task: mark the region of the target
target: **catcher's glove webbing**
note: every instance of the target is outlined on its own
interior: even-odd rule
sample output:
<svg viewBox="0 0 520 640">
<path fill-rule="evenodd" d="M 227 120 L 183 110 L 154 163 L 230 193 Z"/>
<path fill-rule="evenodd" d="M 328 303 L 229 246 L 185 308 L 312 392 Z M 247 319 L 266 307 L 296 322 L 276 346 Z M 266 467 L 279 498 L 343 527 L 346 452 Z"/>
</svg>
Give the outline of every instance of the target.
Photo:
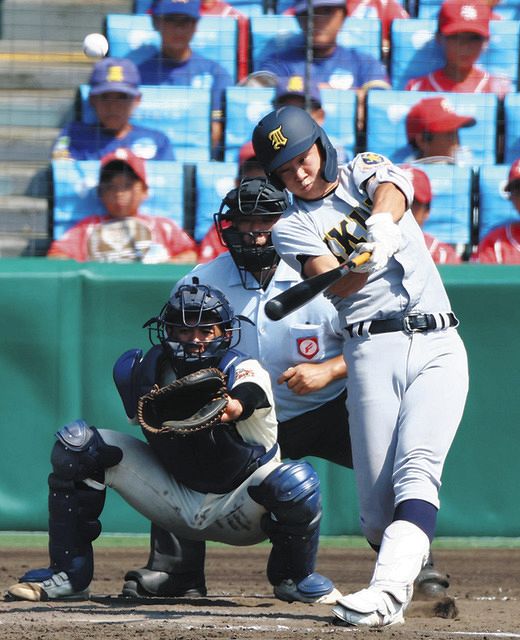
<svg viewBox="0 0 520 640">
<path fill-rule="evenodd" d="M 210 427 L 219 422 L 226 408 L 228 401 L 225 395 L 227 391 L 224 374 L 216 368 L 206 368 L 184 376 L 161 388 L 156 385 L 146 394 L 138 399 L 137 414 L 139 423 L 145 430 L 157 434 L 171 433 L 188 434 Z"/>
</svg>

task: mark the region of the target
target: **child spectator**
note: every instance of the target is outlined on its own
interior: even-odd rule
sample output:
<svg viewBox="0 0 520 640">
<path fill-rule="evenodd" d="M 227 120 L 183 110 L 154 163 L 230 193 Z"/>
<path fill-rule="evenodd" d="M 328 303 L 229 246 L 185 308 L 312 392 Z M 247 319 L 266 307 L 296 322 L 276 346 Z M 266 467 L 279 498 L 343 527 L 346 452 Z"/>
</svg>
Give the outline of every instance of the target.
<svg viewBox="0 0 520 640">
<path fill-rule="evenodd" d="M 443 50 L 446 61 L 444 66 L 424 76 L 408 80 L 405 90 L 471 93 L 494 93 L 502 98 L 512 90 L 511 80 L 506 77 L 492 76 L 475 64 L 489 40 L 489 22 L 492 16 L 491 6 L 486 2 L 468 2 L 468 0 L 444 0 L 439 13 L 436 41 Z"/>
<path fill-rule="evenodd" d="M 471 150 L 460 145 L 459 132 L 461 128 L 472 127 L 477 123 L 474 117 L 457 114 L 452 104 L 444 97 L 423 98 L 410 109 L 406 119 L 406 131 L 408 141 L 414 151 L 412 159 L 427 159 L 453 164 L 471 164 L 472 158 Z"/>
<path fill-rule="evenodd" d="M 151 7 L 153 25 L 161 37 L 161 50 L 155 55 L 140 64 L 139 69 L 143 84 L 152 85 L 186 85 L 198 88 L 207 88 L 211 90 L 211 139 L 214 155 L 218 157 L 223 131 L 223 109 L 225 88 L 233 84 L 230 74 L 219 64 L 191 50 L 190 43 L 195 33 L 200 15 L 200 0 L 154 0 Z"/>
<path fill-rule="evenodd" d="M 64 233 L 62 237 L 52 243 L 47 255 L 52 258 L 71 259 L 81 262 L 89 261 L 108 262 L 140 262 L 148 264 L 165 262 L 190 263 L 196 261 L 196 243 L 173 220 L 163 217 L 139 214 L 139 207 L 149 194 L 144 160 L 126 149 L 120 148 L 101 159 L 98 192 L 99 196 L 107 212 L 106 215 L 93 215 L 82 220 Z"/>
<path fill-rule="evenodd" d="M 483 263 L 514 264 L 520 264 L 520 222 L 513 222 L 508 224 L 502 225 L 490 231 L 484 239 L 479 243 L 476 256 L 471 260 Z M 508 181 L 505 189 L 510 195 L 511 201 L 517 212 L 520 213 L 520 157 L 512 164 L 509 172 Z"/>
<path fill-rule="evenodd" d="M 401 165 L 401 167 L 408 173 L 414 188 L 414 199 L 411 208 L 413 214 L 418 224 L 422 228 L 429 216 L 432 198 L 432 193 L 430 181 L 426 173 L 419 169 L 408 164 Z M 461 264 L 461 259 L 455 250 L 451 245 L 441 242 L 433 236 L 423 231 L 424 238 L 428 249 L 435 263 L 440 264 Z"/>
<path fill-rule="evenodd" d="M 95 111 L 98 120 L 97 124 L 87 124 L 79 121 L 70 123 L 62 130 L 54 144 L 51 154 L 53 159 L 65 159 L 88 160 L 98 159 L 120 147 L 131 149 L 135 154 L 148 160 L 175 160 L 171 144 L 167 136 L 159 131 L 131 124 L 130 119 L 141 100 L 139 72 L 133 62 L 127 59 L 115 58 L 106 58 L 94 65 L 89 82 L 90 86 L 89 101 Z"/>
</svg>

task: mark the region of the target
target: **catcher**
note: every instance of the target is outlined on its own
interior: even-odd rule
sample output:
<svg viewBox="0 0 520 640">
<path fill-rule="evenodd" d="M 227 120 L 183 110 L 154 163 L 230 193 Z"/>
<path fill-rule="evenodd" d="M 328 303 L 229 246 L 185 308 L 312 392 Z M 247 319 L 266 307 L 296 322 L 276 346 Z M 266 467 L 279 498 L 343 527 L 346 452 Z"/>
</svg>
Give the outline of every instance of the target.
<svg viewBox="0 0 520 640">
<path fill-rule="evenodd" d="M 195 549 L 207 539 L 234 545 L 251 545 L 268 538 L 273 542 L 267 568 L 268 581 L 273 585 L 275 597 L 288 601 L 332 603 L 341 595 L 329 579 L 315 572 L 321 514 L 321 497 L 318 476 L 308 462 L 281 462 L 277 438 L 277 424 L 269 376 L 257 361 L 234 349 L 240 338 L 240 322 L 221 291 L 194 282 L 179 287 L 159 314 L 146 323 L 153 346 L 145 355 L 138 349 L 125 352 L 114 365 L 114 378 L 128 416 L 139 421 L 147 442 L 120 432 L 97 429 L 78 419 L 59 430 L 51 457 L 53 470 L 49 477 L 49 568 L 30 570 L 8 590 L 8 597 L 32 601 L 85 597 L 93 575 L 93 540 L 99 537 L 106 486 L 112 487 L 134 508 L 164 530 L 189 541 Z"/>
</svg>

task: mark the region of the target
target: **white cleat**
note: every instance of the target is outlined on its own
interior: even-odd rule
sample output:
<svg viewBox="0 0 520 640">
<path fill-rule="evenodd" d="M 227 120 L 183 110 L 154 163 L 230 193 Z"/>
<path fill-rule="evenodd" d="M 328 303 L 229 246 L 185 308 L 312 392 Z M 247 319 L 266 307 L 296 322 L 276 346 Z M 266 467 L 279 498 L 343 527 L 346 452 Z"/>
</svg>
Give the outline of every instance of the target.
<svg viewBox="0 0 520 640">
<path fill-rule="evenodd" d="M 88 599 L 88 591 L 75 591 L 66 573 L 60 572 L 41 582 L 20 582 L 15 584 L 8 588 L 7 593 L 8 597 L 18 600 L 39 601 L 45 601 L 55 599 Z"/>
<path fill-rule="evenodd" d="M 357 592 L 341 597 L 331 611 L 337 618 L 348 625 L 361 627 L 376 628 L 389 626 L 404 623 L 404 612 L 408 603 L 401 603 L 388 593 L 370 587 Z"/>
</svg>

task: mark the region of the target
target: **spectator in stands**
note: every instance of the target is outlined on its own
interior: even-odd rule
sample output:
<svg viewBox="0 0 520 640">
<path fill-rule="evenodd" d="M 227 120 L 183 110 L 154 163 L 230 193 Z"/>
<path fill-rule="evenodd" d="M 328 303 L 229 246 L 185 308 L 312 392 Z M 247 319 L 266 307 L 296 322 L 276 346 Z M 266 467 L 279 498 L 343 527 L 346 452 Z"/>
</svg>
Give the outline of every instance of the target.
<svg viewBox="0 0 520 640">
<path fill-rule="evenodd" d="M 79 121 L 70 123 L 62 130 L 53 146 L 51 154 L 53 159 L 66 159 L 87 160 L 98 159 L 120 147 L 130 148 L 136 155 L 149 160 L 174 160 L 172 145 L 166 135 L 159 131 L 131 124 L 130 119 L 141 100 L 139 72 L 133 62 L 127 59 L 117 58 L 105 58 L 94 65 L 90 78 L 89 101 L 95 111 L 98 122 L 94 124 L 87 124 Z"/>
<path fill-rule="evenodd" d="M 492 229 L 483 240 L 479 243 L 476 256 L 471 260 L 483 263 L 516 264 L 520 264 L 520 222 L 512 222 Z M 510 194 L 511 201 L 519 215 L 520 213 L 520 157 L 511 166 L 505 191 Z"/>
<path fill-rule="evenodd" d="M 214 157 L 218 158 L 220 151 L 219 146 L 222 140 L 224 115 L 223 110 L 225 89 L 234 83 L 228 72 L 219 64 L 191 50 L 190 43 L 195 33 L 200 15 L 200 0 L 154 0 L 151 7 L 153 25 L 161 37 L 161 50 L 157 54 L 141 63 L 139 69 L 143 84 L 152 85 L 187 85 L 198 88 L 209 88 L 211 92 L 211 139 Z"/>
<path fill-rule="evenodd" d="M 47 255 L 52 258 L 73 259 L 78 261 L 163 263 L 161 262 L 192 263 L 196 262 L 196 243 L 173 220 L 163 217 L 146 215 L 139 213 L 139 208 L 148 195 L 148 186 L 144 161 L 129 150 L 120 148 L 101 159 L 98 192 L 100 198 L 106 210 L 106 215 L 93 215 L 82 220 L 65 232 L 63 236 L 52 243 Z"/>
<path fill-rule="evenodd" d="M 312 36 L 313 48 L 313 58 L 311 68 L 311 78 L 321 87 L 329 87 L 346 90 L 356 89 L 364 93 L 371 88 L 391 88 L 385 67 L 379 60 L 354 48 L 346 48 L 337 44 L 337 36 L 343 25 L 346 15 L 346 0 L 313 0 L 314 16 L 314 28 Z M 295 0 L 294 10 L 302 32 L 291 38 L 283 48 L 275 48 L 275 41 L 269 41 L 265 48 L 265 55 L 261 55 L 256 68 L 263 71 L 269 71 L 279 77 L 301 76 L 305 78 L 306 56 L 306 38 L 308 18 L 307 7 L 307 0 Z"/>
<path fill-rule="evenodd" d="M 277 82 L 275 96 L 273 100 L 273 108 L 279 108 L 285 106 L 295 106 L 303 109 L 307 109 L 307 100 L 305 86 L 305 79 L 301 76 L 295 75 L 288 77 L 279 77 Z M 308 110 L 313 119 L 322 127 L 325 121 L 326 115 L 323 107 L 321 93 L 318 84 L 311 80 L 309 85 L 308 96 L 309 101 Z M 343 163 L 347 161 L 345 150 L 342 146 L 335 145 L 339 163 Z"/>
<path fill-rule="evenodd" d="M 459 129 L 476 125 L 475 117 L 457 114 L 452 104 L 444 97 L 423 98 L 410 109 L 406 119 L 406 132 L 408 141 L 414 152 L 407 161 L 422 159 L 426 161 L 464 165 L 471 164 L 472 160 L 471 149 L 460 144 Z"/>
<path fill-rule="evenodd" d="M 261 165 L 256 158 L 252 143 L 250 141 L 242 145 L 239 154 L 239 165 L 237 177 L 234 184 L 238 186 L 243 178 L 265 177 L 265 173 Z M 209 262 L 222 253 L 228 250 L 221 241 L 215 225 L 212 225 L 199 245 L 198 262 L 203 263 Z"/>
<path fill-rule="evenodd" d="M 430 180 L 425 172 L 409 164 L 404 164 L 400 167 L 408 172 L 414 188 L 414 199 L 411 208 L 413 214 L 418 224 L 422 228 L 430 214 L 432 195 Z M 461 264 L 461 259 L 454 248 L 450 245 L 439 241 L 437 238 L 423 231 L 424 238 L 428 249 L 435 263 L 440 264 Z"/>
<path fill-rule="evenodd" d="M 237 69 L 238 81 L 247 76 L 249 67 L 249 21 L 247 17 L 233 6 L 223 0 L 201 0 L 200 11 L 201 16 L 211 15 L 212 16 L 232 17 L 237 19 L 238 23 L 238 65 Z"/>
<path fill-rule="evenodd" d="M 488 2 L 461 0 L 445 0 L 441 7 L 438 19 L 437 42 L 443 50 L 446 61 L 444 66 L 424 76 L 408 80 L 405 90 L 471 93 L 495 93 L 501 98 L 512 90 L 511 80 L 506 77 L 493 76 L 476 65 L 477 61 L 490 38 L 489 23 L 493 13 Z"/>
</svg>

